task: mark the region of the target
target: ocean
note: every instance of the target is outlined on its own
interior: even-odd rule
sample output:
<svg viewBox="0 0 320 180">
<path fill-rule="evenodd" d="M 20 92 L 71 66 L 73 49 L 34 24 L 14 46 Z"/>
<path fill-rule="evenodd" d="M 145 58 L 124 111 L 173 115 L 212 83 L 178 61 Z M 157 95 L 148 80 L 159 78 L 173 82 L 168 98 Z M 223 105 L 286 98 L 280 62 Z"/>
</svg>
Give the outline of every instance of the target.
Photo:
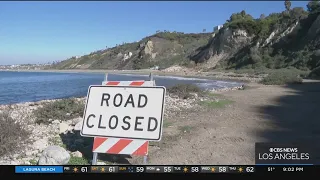
<svg viewBox="0 0 320 180">
<path fill-rule="evenodd" d="M 89 85 L 100 85 L 105 78 L 105 74 L 91 73 L 63 73 L 41 72 L 18 72 L 0 71 L 0 105 L 27 102 L 34 102 L 42 100 L 75 97 L 82 97 L 86 96 Z M 154 80 L 156 81 L 156 85 L 161 86 L 170 87 L 176 84 L 194 84 L 203 89 L 218 89 L 228 87 L 235 87 L 243 84 L 239 82 L 223 81 L 192 78 L 188 78 L 168 76 L 154 76 Z M 148 80 L 148 75 L 140 75 L 108 74 L 108 81 L 123 81 L 144 80 Z"/>
</svg>

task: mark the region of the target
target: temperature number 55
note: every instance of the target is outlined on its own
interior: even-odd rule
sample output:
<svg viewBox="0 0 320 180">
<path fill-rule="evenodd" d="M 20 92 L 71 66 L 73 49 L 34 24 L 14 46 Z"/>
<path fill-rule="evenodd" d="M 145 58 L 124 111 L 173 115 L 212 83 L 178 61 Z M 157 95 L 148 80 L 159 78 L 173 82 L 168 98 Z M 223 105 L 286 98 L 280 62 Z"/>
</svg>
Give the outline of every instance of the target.
<svg viewBox="0 0 320 180">
<path fill-rule="evenodd" d="M 164 172 L 172 172 L 172 168 L 170 167 L 164 167 Z"/>
</svg>

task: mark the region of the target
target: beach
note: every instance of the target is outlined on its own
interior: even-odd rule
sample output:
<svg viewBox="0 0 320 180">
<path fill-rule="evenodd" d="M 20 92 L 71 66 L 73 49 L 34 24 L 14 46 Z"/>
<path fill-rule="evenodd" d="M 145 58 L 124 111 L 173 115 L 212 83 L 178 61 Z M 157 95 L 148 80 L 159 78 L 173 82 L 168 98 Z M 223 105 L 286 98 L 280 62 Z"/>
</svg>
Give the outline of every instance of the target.
<svg viewBox="0 0 320 180">
<path fill-rule="evenodd" d="M 189 77 L 192 78 L 203 78 L 217 80 L 230 80 L 246 82 L 257 82 L 261 80 L 262 78 L 266 76 L 265 74 L 257 75 L 250 74 L 246 73 L 240 74 L 232 72 L 221 71 L 209 72 L 198 71 L 191 69 L 184 70 L 178 69 L 177 70 L 173 69 L 172 71 L 156 70 L 151 70 L 147 69 L 141 70 L 99 70 L 79 69 L 57 70 L 58 69 L 36 70 L 28 70 L 22 69 L 24 70 L 3 70 L 1 71 L 28 72 L 43 72 L 66 73 L 85 73 L 108 74 L 108 73 L 115 74 L 122 74 L 145 75 L 149 75 L 150 73 L 154 75 L 165 76 Z"/>
<path fill-rule="evenodd" d="M 196 95 L 189 99 L 182 99 L 172 95 L 166 97 L 166 103 L 163 136 L 161 142 L 150 142 L 149 148 L 148 163 L 153 164 L 214 164 L 218 165 L 227 164 L 255 164 L 254 146 L 256 142 L 276 142 L 287 143 L 299 141 L 308 142 L 319 142 L 320 136 L 318 116 L 316 112 L 320 105 L 319 82 L 307 81 L 302 84 L 283 86 L 268 86 L 255 83 L 250 83 L 246 85 L 245 89 L 237 90 L 216 92 L 209 96 L 204 97 Z M 30 160 L 38 160 L 42 150 L 49 145 L 57 145 L 65 147 L 70 154 L 77 154 L 82 158 L 86 158 L 89 164 L 92 157 L 91 143 L 85 145 L 86 150 L 76 147 L 77 143 L 86 141 L 75 130 L 76 124 L 81 121 L 81 116 L 67 121 L 56 120 L 52 119 L 52 125 L 35 125 L 30 117 L 29 127 L 34 131 L 34 142 L 29 144 L 27 152 L 23 152 L 21 158 L 14 154 L 15 160 L 9 158 L 2 160 L 3 164 L 9 163 L 16 164 L 29 164 Z M 138 156 L 110 155 L 102 154 L 99 160 L 101 164 L 142 164 L 142 157 Z M 26 103 L 18 105 L 17 114 L 31 115 L 29 114 L 42 103 Z M 40 143 L 45 145 L 39 150 Z M 81 97 L 80 102 L 85 100 Z"/>
</svg>

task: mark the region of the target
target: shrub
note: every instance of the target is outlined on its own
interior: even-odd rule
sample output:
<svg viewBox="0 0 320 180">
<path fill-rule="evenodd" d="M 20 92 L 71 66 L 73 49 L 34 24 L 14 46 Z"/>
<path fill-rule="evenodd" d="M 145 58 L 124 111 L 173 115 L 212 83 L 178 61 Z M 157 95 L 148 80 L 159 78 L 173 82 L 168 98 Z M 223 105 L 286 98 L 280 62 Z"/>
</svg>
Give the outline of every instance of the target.
<svg viewBox="0 0 320 180">
<path fill-rule="evenodd" d="M 19 123 L 14 120 L 11 116 L 12 111 L 9 107 L 5 109 L 0 111 L 0 157 L 11 153 L 19 149 L 19 148 L 23 141 L 27 140 L 30 134 L 30 132 L 23 128 L 23 126 Z"/>
<path fill-rule="evenodd" d="M 88 160 L 82 157 L 75 157 L 71 156 L 70 161 L 69 159 L 68 165 L 89 165 L 89 164 Z"/>
<path fill-rule="evenodd" d="M 316 79 L 320 78 L 320 66 L 312 70 L 308 76 L 308 77 L 313 78 L 318 78 Z"/>
<path fill-rule="evenodd" d="M 298 84 L 302 83 L 302 79 L 299 73 L 296 72 L 298 71 L 291 71 L 289 70 L 285 71 L 277 71 L 270 74 L 260 82 L 266 85 L 277 85 L 294 84 Z"/>
<path fill-rule="evenodd" d="M 180 98 L 187 99 L 187 98 L 191 98 L 192 96 L 191 92 L 192 93 L 200 93 L 204 92 L 197 86 L 192 84 L 179 84 L 177 85 L 176 85 L 172 87 L 168 88 L 168 92 L 176 95 Z"/>
<path fill-rule="evenodd" d="M 53 102 L 46 103 L 41 107 L 40 107 L 34 111 L 34 115 L 36 118 L 36 123 L 41 124 L 39 123 L 48 124 L 51 122 L 50 119 L 52 120 L 56 119 L 61 120 L 66 120 L 78 117 L 83 115 L 84 108 L 84 104 L 72 98 L 68 98 L 70 99 L 65 99 L 57 100 Z"/>
</svg>

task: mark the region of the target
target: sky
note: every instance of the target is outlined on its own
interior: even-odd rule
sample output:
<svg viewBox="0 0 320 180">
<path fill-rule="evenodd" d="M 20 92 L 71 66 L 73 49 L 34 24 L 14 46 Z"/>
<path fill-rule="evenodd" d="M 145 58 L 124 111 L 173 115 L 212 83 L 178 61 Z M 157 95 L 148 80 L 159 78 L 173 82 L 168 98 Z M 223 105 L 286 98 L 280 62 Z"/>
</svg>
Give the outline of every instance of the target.
<svg viewBox="0 0 320 180">
<path fill-rule="evenodd" d="M 61 1 L 53 2 L 48 1 L 46 2 L 2 2 L 0 4 L 0 65 L 13 64 L 40 63 L 44 63 L 64 60 L 73 56 L 81 56 L 97 50 L 104 49 L 106 46 L 111 47 L 124 42 L 131 42 L 138 41 L 147 36 L 153 34 L 158 30 L 165 30 L 189 33 L 200 33 L 204 28 L 208 32 L 213 30 L 214 26 L 224 24 L 231 14 L 237 12 L 244 10 L 248 13 L 257 18 L 262 14 L 267 15 L 274 12 L 279 12 L 284 10 L 284 1 L 238 1 L 234 2 L 230 1 L 189 1 L 181 2 L 157 1 L 142 2 L 81 1 L 66 2 Z M 306 8 L 307 1 L 291 1 L 293 7 L 302 7 Z"/>
</svg>

